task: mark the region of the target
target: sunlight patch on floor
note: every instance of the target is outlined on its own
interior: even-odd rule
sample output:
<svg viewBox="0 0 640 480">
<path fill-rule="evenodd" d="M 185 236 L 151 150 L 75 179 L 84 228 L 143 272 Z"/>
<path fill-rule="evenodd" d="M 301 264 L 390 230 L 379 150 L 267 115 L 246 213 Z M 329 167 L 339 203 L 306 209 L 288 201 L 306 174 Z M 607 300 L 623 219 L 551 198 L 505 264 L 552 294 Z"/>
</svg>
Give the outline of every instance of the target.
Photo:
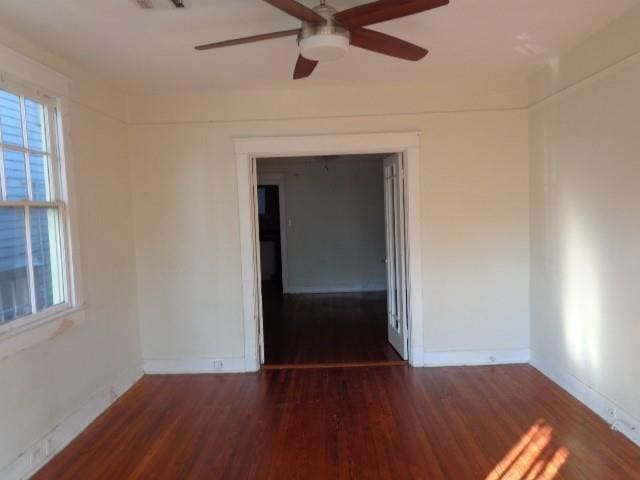
<svg viewBox="0 0 640 480">
<path fill-rule="evenodd" d="M 568 449 L 562 446 L 557 448 L 552 444 L 553 430 L 544 420 L 538 420 L 496 466 L 485 480 L 550 480 L 556 477 L 560 469 L 565 463 L 570 455 Z"/>
</svg>

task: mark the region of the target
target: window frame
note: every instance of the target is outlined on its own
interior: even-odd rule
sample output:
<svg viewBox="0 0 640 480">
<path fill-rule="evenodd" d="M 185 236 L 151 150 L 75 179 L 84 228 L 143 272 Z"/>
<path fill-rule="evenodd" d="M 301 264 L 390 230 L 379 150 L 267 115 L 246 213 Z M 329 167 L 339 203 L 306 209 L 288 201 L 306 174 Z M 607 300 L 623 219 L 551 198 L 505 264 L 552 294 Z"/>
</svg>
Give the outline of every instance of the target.
<svg viewBox="0 0 640 480">
<path fill-rule="evenodd" d="M 32 197 L 31 177 L 28 154 L 36 152 L 50 157 L 50 201 L 26 200 L 5 200 L 0 195 L 0 206 L 21 208 L 25 213 L 25 229 L 31 306 L 33 312 L 35 307 L 35 287 L 33 263 L 33 252 L 31 246 L 31 228 L 27 226 L 30 221 L 30 210 L 35 207 L 56 208 L 58 212 L 61 247 L 61 264 L 63 272 L 64 302 L 58 304 L 12 320 L 0 325 L 0 343 L 4 340 L 57 320 L 61 321 L 83 310 L 81 291 L 79 287 L 79 260 L 73 249 L 77 235 L 74 229 L 72 202 L 69 189 L 71 172 L 67 162 L 68 156 L 65 151 L 66 120 L 69 100 L 66 94 L 55 94 L 0 72 L 0 89 L 21 97 L 22 133 L 26 134 L 25 100 L 31 100 L 45 105 L 45 127 L 47 144 L 44 152 L 29 148 L 27 136 L 23 140 L 23 145 L 2 145 L 3 149 L 24 153 L 28 198 Z M 27 343 L 17 342 L 18 347 L 25 348 L 41 340 L 32 334 Z M 4 168 L 3 152 L 0 148 L 0 168 Z M 85 319 L 81 316 L 75 319 L 73 323 L 80 323 Z M 7 192 L 3 180 L 0 193 Z M 5 349 L 0 347 L 0 354 Z"/>
</svg>

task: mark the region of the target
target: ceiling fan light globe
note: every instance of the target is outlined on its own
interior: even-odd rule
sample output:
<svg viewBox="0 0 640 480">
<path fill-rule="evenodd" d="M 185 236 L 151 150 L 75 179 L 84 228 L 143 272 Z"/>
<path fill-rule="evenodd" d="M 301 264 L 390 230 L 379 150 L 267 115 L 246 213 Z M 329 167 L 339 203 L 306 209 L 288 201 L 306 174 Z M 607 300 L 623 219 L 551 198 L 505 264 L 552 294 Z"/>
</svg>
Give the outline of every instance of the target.
<svg viewBox="0 0 640 480">
<path fill-rule="evenodd" d="M 336 60 L 345 56 L 348 51 L 350 43 L 348 36 L 337 34 L 317 34 L 301 39 L 299 43 L 300 52 L 303 57 L 309 60 L 324 62 Z"/>
</svg>

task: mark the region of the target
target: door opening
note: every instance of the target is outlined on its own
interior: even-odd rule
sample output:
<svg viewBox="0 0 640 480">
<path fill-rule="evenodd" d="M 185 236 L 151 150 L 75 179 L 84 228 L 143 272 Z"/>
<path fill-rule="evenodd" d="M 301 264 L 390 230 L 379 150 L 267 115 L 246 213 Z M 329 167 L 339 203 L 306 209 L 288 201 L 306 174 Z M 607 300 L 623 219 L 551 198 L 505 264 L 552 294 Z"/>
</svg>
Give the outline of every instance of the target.
<svg viewBox="0 0 640 480">
<path fill-rule="evenodd" d="M 279 189 L 278 185 L 266 185 L 260 184 L 257 189 L 260 253 L 261 279 L 263 287 L 271 288 L 281 293 L 283 284 L 282 279 L 282 259 L 280 215 Z"/>
<path fill-rule="evenodd" d="M 406 306 L 406 334 L 409 339 L 408 357 L 411 366 L 424 366 L 426 359 L 424 352 L 423 319 L 421 240 L 420 133 L 416 131 L 400 132 L 262 137 L 234 138 L 236 161 L 239 220 L 240 253 L 242 278 L 242 311 L 244 331 L 244 371 L 258 371 L 261 367 L 263 323 L 257 203 L 257 158 L 278 158 L 300 156 L 374 154 L 401 152 L 404 172 L 403 179 L 405 194 L 405 252 L 406 280 L 405 284 Z"/>
<path fill-rule="evenodd" d="M 409 341 L 404 184 L 402 154 L 362 155 L 256 159 L 257 182 L 255 189 L 256 247 L 259 261 L 260 363 L 272 368 L 276 366 L 356 364 L 401 364 L 409 358 Z"/>
</svg>

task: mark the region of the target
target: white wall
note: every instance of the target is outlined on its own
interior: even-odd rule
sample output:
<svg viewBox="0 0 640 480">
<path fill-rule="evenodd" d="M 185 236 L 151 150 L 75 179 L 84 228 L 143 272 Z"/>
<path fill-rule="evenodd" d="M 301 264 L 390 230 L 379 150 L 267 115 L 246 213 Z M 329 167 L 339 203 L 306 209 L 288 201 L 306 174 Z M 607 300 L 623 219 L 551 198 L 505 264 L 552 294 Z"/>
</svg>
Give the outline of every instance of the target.
<svg viewBox="0 0 640 480">
<path fill-rule="evenodd" d="M 515 89 L 498 93 L 475 86 L 460 90 L 457 86 L 448 93 L 422 88 L 303 89 L 284 92 L 229 92 L 223 96 L 216 94 L 155 95 L 129 98 L 129 148 L 132 166 L 139 302 L 144 358 L 152 360 L 207 365 L 210 359 L 225 358 L 235 365 L 243 355 L 242 291 L 234 137 L 421 130 L 421 166 L 423 262 L 424 342 L 427 352 L 480 351 L 482 360 L 529 347 L 529 238 L 528 113 L 519 83 Z"/>
<path fill-rule="evenodd" d="M 327 159 L 316 157 L 285 159 L 258 159 L 258 173 L 280 173 L 285 175 L 285 201 L 288 226 L 287 231 L 288 293 L 299 293 L 381 291 L 386 289 L 384 195 L 382 156 L 346 157 Z"/>
<path fill-rule="evenodd" d="M 30 448 L 43 438 L 52 438 L 52 448 L 57 448 L 111 401 L 115 395 L 128 388 L 141 372 L 139 328 L 137 317 L 135 265 L 128 165 L 126 151 L 126 127 L 124 121 L 124 96 L 92 79 L 81 70 L 8 31 L 0 29 L 0 43 L 53 67 L 72 78 L 70 122 L 72 143 L 69 147 L 73 157 L 77 189 L 78 224 L 83 285 L 86 299 L 85 322 L 42 343 L 0 360 L 0 478 L 12 478 L 29 470 Z"/>
<path fill-rule="evenodd" d="M 530 81 L 532 98 L 536 103 L 531 111 L 530 155 L 531 159 L 532 259 L 531 295 L 532 301 L 531 344 L 534 364 L 561 382 L 611 421 L 616 419 L 605 410 L 617 407 L 617 417 L 640 428 L 640 305 L 638 298 L 640 283 L 640 187 L 640 11 L 640 6 L 558 61 L 554 68 L 544 71 Z M 640 435 L 636 429 L 635 439 L 640 442 Z"/>
</svg>

